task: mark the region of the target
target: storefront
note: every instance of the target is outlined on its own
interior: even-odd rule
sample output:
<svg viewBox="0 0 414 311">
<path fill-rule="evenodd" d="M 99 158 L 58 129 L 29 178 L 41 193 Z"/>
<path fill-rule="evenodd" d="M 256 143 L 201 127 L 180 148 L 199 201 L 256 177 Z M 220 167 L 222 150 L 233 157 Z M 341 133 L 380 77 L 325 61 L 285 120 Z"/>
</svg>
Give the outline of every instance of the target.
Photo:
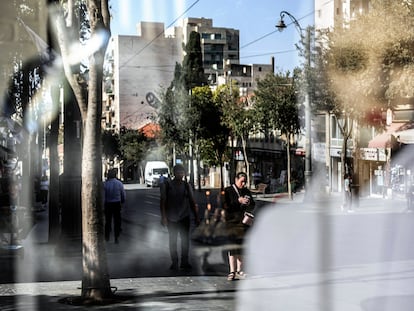
<svg viewBox="0 0 414 311">
<path fill-rule="evenodd" d="M 361 179 L 362 191 L 361 195 L 372 195 L 385 196 L 387 193 L 387 189 L 389 185 L 389 159 L 390 152 L 389 148 L 360 148 L 360 154 L 359 154 L 361 169 Z"/>
</svg>

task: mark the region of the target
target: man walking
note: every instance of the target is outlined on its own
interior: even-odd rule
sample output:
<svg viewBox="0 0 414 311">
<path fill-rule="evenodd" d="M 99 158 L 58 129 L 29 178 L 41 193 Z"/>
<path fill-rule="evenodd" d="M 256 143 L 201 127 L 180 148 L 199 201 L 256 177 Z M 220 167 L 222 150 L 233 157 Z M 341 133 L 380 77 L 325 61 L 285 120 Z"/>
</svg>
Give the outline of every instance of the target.
<svg viewBox="0 0 414 311">
<path fill-rule="evenodd" d="M 191 210 L 194 214 L 196 225 L 199 225 L 198 211 L 197 206 L 194 200 L 192 190 L 188 183 L 184 180 L 185 170 L 181 164 L 176 164 L 173 169 L 174 178 L 170 181 L 166 179 L 161 185 L 161 200 L 160 204 L 162 220 L 161 221 L 163 226 L 167 226 L 169 234 L 169 246 L 172 263 L 170 267 L 171 270 L 178 270 L 178 259 L 177 242 L 178 236 L 180 236 L 181 242 L 181 259 L 180 268 L 186 270 L 191 270 L 192 268 L 189 262 L 190 230 L 190 212 Z"/>
<path fill-rule="evenodd" d="M 115 243 L 118 244 L 119 242 L 119 237 L 121 230 L 121 209 L 122 205 L 125 201 L 125 192 L 124 187 L 122 182 L 116 178 L 117 176 L 117 169 L 110 169 L 108 173 L 108 179 L 104 182 L 105 202 L 105 240 L 109 241 L 112 228 L 112 218 L 114 223 L 114 233 Z"/>
<path fill-rule="evenodd" d="M 347 209 L 348 212 L 352 212 L 352 196 L 351 181 L 350 176 L 349 174 L 345 174 L 344 183 L 344 191 L 345 193 L 344 204 Z"/>
</svg>

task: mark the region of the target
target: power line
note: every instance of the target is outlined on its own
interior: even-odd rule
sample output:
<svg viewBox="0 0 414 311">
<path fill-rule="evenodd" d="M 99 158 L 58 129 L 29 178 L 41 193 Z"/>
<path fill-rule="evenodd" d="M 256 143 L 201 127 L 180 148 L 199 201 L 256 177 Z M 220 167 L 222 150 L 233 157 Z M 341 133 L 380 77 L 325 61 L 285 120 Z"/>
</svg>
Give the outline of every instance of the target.
<svg viewBox="0 0 414 311">
<path fill-rule="evenodd" d="M 119 67 L 121 68 L 123 67 L 128 63 L 134 58 L 138 55 L 149 46 L 157 39 L 162 35 L 165 33 L 165 29 L 162 31 L 151 40 L 143 47 L 133 55 L 123 64 Z M 174 25 L 179 19 L 183 16 L 199 2 L 201 0 L 197 0 L 191 4 L 185 11 L 176 18 L 168 25 L 167 24 L 167 29 Z"/>
<path fill-rule="evenodd" d="M 241 58 L 245 59 L 246 58 L 251 58 L 265 56 L 277 54 L 282 54 L 289 53 L 297 51 L 293 49 L 294 50 L 287 50 L 272 52 L 265 53 L 259 54 L 249 55 L 241 57 Z"/>
<path fill-rule="evenodd" d="M 240 50 L 257 42 L 275 33 L 276 32 L 278 32 L 278 30 L 276 29 L 246 44 L 240 47 Z M 316 10 L 314 10 L 309 13 L 305 15 L 298 19 L 297 20 L 299 21 L 304 19 L 308 17 L 309 16 L 314 15 L 315 11 Z M 329 0 L 324 3 L 323 3 L 321 7 L 322 7 L 334 1 L 335 0 Z M 294 24 L 293 21 L 290 23 L 286 25 L 288 26 Z"/>
</svg>

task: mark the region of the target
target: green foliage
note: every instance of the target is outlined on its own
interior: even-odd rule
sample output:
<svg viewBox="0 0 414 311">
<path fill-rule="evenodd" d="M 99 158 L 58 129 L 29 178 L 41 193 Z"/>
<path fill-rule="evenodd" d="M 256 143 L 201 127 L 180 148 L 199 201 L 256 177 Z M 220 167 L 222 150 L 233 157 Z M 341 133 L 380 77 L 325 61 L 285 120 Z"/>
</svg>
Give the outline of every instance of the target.
<svg viewBox="0 0 414 311">
<path fill-rule="evenodd" d="M 231 131 L 233 135 L 238 136 L 243 139 L 247 139 L 249 133 L 253 128 L 255 123 L 254 120 L 255 120 L 253 111 L 249 108 L 246 102 L 240 101 L 239 94 L 238 86 L 234 83 L 230 85 L 223 85 L 219 86 L 214 96 L 214 99 L 217 104 L 221 106 L 222 118 L 221 123 Z"/>
<path fill-rule="evenodd" d="M 182 79 L 184 87 L 187 91 L 191 89 L 195 86 L 200 86 L 208 84 L 206 78 L 204 75 L 204 69 L 202 59 L 201 40 L 199 32 L 191 31 L 188 42 L 184 49 L 186 54 L 183 61 L 183 74 Z"/>
<path fill-rule="evenodd" d="M 363 125 L 383 126 L 383 120 L 379 119 L 372 122 L 370 118 L 365 118 L 373 111 L 379 111 L 394 107 L 402 97 L 414 97 L 414 35 L 412 31 L 414 24 L 414 8 L 406 2 L 394 1 L 383 1 L 373 0 L 370 12 L 351 21 L 347 27 L 338 28 L 319 37 L 321 54 L 319 52 L 318 70 L 325 74 L 319 74 L 318 78 L 324 75 L 323 83 L 319 82 L 319 86 L 330 90 L 326 92 L 319 92 L 315 98 L 318 104 L 330 102 L 328 106 L 338 117 L 341 115 L 349 117 Z M 334 100 L 324 99 L 321 95 L 334 95 Z"/>
<path fill-rule="evenodd" d="M 110 131 L 106 130 L 102 132 L 102 154 L 106 157 L 110 159 L 112 159 L 117 156 L 121 155 L 120 148 L 120 138 L 118 134 L 112 131 Z"/>
<path fill-rule="evenodd" d="M 123 127 L 120 132 L 119 139 L 119 146 L 121 154 L 122 159 L 130 163 L 138 163 L 144 158 L 149 147 L 149 142 L 145 135 L 140 131 Z"/>
<path fill-rule="evenodd" d="M 158 112 L 158 120 L 161 130 L 161 139 L 162 143 L 170 147 L 175 146 L 178 150 L 183 149 L 188 139 L 188 134 L 185 130 L 185 126 L 183 123 L 183 118 L 184 114 L 183 111 L 185 104 L 187 101 L 187 96 L 183 88 L 175 87 L 173 82 L 172 85 L 168 88 L 163 96 L 161 106 Z"/>
<path fill-rule="evenodd" d="M 203 110 L 208 106 L 211 96 L 206 89 L 201 88 L 197 91 L 197 86 L 202 86 L 206 84 L 203 68 L 200 35 L 196 32 L 191 32 L 188 43 L 184 48 L 186 52 L 182 65 L 177 63 L 175 69 L 174 78 L 170 86 L 163 95 L 162 102 L 158 115 L 159 117 L 158 121 L 161 128 L 161 136 L 162 142 L 170 148 L 174 147 L 177 153 L 186 153 L 190 137 L 194 140 L 204 126 L 202 123 L 202 119 Z"/>
<path fill-rule="evenodd" d="M 214 102 L 214 96 L 209 86 L 204 86 L 202 87 L 197 87 L 193 89 L 192 100 L 192 108 L 199 112 L 199 120 L 196 121 L 197 125 L 192 128 L 197 128 L 196 133 L 198 138 L 197 143 L 203 160 L 213 165 L 221 165 L 225 159 L 223 158 L 225 151 L 230 130 L 221 122 L 222 116 L 220 103 Z"/>
<path fill-rule="evenodd" d="M 297 101 L 297 94 L 295 82 L 296 77 L 291 77 L 289 72 L 285 73 L 286 74 L 279 73 L 275 75 L 271 74 L 266 75 L 264 79 L 258 81 L 258 86 L 255 92 L 255 107 L 256 115 L 259 121 L 259 125 L 262 131 L 266 132 L 270 129 L 277 129 L 287 136 L 294 134 L 299 133 L 300 129 L 299 112 Z"/>
<path fill-rule="evenodd" d="M 368 58 L 364 50 L 360 49 L 350 46 L 344 46 L 338 48 L 332 56 L 332 60 L 335 66 L 339 71 L 344 72 L 357 72 L 366 68 L 368 64 Z"/>
</svg>

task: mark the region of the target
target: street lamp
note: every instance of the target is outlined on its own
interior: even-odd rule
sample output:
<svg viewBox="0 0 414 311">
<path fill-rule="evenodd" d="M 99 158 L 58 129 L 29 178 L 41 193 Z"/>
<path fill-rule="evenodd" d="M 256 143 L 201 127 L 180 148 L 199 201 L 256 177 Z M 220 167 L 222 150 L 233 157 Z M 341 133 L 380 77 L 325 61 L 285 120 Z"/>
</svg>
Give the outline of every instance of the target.
<svg viewBox="0 0 414 311">
<path fill-rule="evenodd" d="M 287 26 L 284 21 L 285 16 L 288 16 L 292 21 L 303 39 L 305 33 L 306 41 L 306 57 L 305 80 L 305 85 L 306 89 L 305 96 L 305 104 L 304 102 L 305 110 L 305 173 L 305 189 L 308 194 L 312 174 L 311 151 L 311 118 L 309 88 L 309 78 L 308 74 L 311 63 L 310 54 L 310 26 L 306 30 L 301 27 L 297 19 L 287 11 L 280 11 L 280 19 L 276 26 L 279 31 L 283 31 Z"/>
</svg>

